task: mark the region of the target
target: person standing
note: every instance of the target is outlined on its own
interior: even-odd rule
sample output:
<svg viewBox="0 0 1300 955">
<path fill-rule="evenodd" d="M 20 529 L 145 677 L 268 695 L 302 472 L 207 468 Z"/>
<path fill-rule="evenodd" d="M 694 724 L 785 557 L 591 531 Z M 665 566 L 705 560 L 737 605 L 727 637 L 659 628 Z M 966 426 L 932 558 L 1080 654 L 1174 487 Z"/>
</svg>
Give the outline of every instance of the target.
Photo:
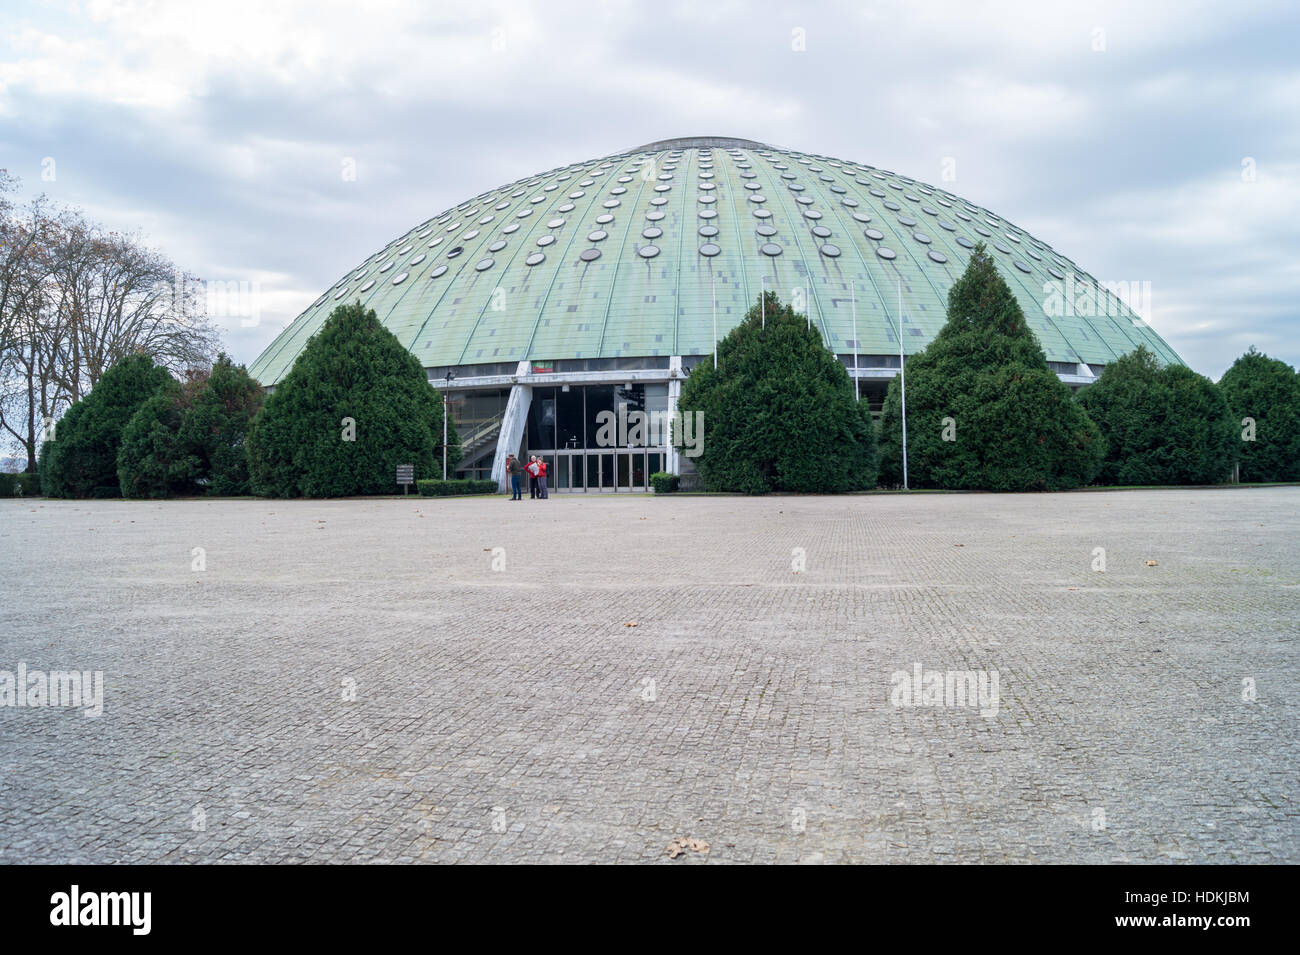
<svg viewBox="0 0 1300 955">
<path fill-rule="evenodd" d="M 544 459 L 540 455 L 537 459 L 538 471 L 539 498 L 543 499 L 548 499 L 547 478 L 547 465 Z"/>
<path fill-rule="evenodd" d="M 529 475 L 530 495 L 530 499 L 536 499 L 538 496 L 538 468 L 536 455 L 531 455 L 528 464 L 525 469 Z"/>
<path fill-rule="evenodd" d="M 506 463 L 506 470 L 510 478 L 512 493 L 511 501 L 521 500 L 521 483 L 522 467 L 520 461 L 513 454 L 509 454 Z"/>
</svg>

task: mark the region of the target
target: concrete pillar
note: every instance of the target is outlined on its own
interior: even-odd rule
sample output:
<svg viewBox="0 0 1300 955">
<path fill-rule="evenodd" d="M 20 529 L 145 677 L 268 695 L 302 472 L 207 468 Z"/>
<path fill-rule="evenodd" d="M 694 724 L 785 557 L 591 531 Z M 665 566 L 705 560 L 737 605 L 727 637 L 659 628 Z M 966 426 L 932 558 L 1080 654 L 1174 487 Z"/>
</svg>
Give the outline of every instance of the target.
<svg viewBox="0 0 1300 955">
<path fill-rule="evenodd" d="M 669 367 L 668 396 L 668 415 L 669 421 L 673 421 L 677 413 L 682 383 L 682 371 L 681 356 L 671 356 Z M 670 442 L 666 455 L 666 468 L 669 473 L 680 474 L 679 452 L 672 446 L 670 437 Z"/>
<path fill-rule="evenodd" d="M 503 416 L 492 468 L 492 478 L 497 482 L 499 490 L 504 491 L 508 490 L 508 479 L 505 469 L 506 458 L 510 454 L 518 454 L 522 440 L 531 403 L 532 387 L 524 384 L 514 384 L 511 389 L 506 408 Z M 518 365 L 516 375 L 520 376 L 527 375 L 530 370 L 530 362 L 522 360 Z"/>
</svg>

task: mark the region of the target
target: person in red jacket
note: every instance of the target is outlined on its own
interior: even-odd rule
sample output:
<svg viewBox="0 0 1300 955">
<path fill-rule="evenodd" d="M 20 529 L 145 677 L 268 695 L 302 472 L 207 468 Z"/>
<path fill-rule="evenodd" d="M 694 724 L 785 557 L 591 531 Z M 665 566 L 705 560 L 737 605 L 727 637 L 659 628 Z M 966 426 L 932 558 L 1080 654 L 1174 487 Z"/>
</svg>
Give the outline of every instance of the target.
<svg viewBox="0 0 1300 955">
<path fill-rule="evenodd" d="M 540 499 L 548 499 L 547 482 L 547 465 L 544 459 L 540 455 L 537 459 L 538 473 L 537 477 L 539 496 Z"/>
<path fill-rule="evenodd" d="M 528 463 L 525 467 L 525 471 L 529 475 L 530 495 L 530 499 L 534 499 L 538 498 L 538 476 L 539 472 L 538 465 L 538 457 L 535 455 L 531 455 Z"/>
</svg>

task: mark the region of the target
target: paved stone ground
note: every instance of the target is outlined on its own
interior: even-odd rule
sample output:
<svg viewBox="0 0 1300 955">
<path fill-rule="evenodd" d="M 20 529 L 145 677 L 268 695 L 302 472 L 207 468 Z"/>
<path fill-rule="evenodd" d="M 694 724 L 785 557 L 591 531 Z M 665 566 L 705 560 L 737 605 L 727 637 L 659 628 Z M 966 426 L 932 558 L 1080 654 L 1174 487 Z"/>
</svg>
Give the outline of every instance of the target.
<svg viewBox="0 0 1300 955">
<path fill-rule="evenodd" d="M 104 715 L 93 720 L 72 709 L 0 707 L 0 862 L 354 862 L 662 861 L 673 837 L 699 837 L 712 847 L 673 862 L 1299 862 L 1300 487 L 1018 496 L 943 495 L 788 498 L 555 496 L 549 501 L 387 499 L 332 502 L 0 502 L 0 669 L 103 669 Z M 894 707 L 890 675 L 917 663 L 927 669 L 998 671 L 1000 700 L 996 717 L 965 707 Z M 192 571 L 193 547 L 205 548 L 206 570 Z M 1091 570 L 1096 547 L 1105 547 L 1106 573 Z M 806 571 L 793 573 L 794 548 L 806 554 Z M 491 568 L 496 547 L 504 548 L 505 571 Z M 1258 699 L 1242 700 L 1248 677 Z"/>
</svg>

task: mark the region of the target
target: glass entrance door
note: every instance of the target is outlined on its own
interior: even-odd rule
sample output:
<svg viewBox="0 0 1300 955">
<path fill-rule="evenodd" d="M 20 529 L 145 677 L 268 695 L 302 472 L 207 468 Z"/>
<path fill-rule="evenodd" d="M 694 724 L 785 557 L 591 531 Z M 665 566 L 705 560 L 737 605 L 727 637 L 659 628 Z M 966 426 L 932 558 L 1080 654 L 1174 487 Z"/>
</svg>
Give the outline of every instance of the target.
<svg viewBox="0 0 1300 955">
<path fill-rule="evenodd" d="M 644 449 L 596 452 L 575 450 L 563 450 L 551 452 L 536 452 L 546 459 L 548 466 L 549 490 L 571 492 L 647 492 L 649 488 L 649 475 L 663 468 L 664 455 L 660 452 L 648 452 Z"/>
<path fill-rule="evenodd" d="M 643 450 L 617 452 L 616 489 L 620 491 L 644 491 L 648 490 L 647 453 Z"/>
</svg>

